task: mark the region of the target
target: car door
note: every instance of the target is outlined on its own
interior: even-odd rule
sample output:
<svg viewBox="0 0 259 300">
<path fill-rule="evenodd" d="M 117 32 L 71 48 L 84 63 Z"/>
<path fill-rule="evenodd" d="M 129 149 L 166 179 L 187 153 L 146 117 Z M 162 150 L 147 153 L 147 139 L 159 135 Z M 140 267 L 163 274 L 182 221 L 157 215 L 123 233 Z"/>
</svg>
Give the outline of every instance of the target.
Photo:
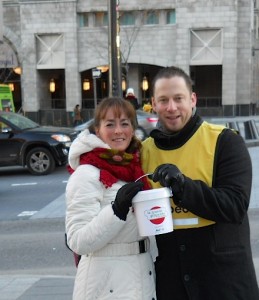
<svg viewBox="0 0 259 300">
<path fill-rule="evenodd" d="M 0 166 L 8 166 L 15 165 L 19 164 L 19 154 L 22 146 L 24 142 L 23 139 L 19 138 L 19 136 L 15 133 L 13 128 L 2 120 L 0 120 Z"/>
</svg>

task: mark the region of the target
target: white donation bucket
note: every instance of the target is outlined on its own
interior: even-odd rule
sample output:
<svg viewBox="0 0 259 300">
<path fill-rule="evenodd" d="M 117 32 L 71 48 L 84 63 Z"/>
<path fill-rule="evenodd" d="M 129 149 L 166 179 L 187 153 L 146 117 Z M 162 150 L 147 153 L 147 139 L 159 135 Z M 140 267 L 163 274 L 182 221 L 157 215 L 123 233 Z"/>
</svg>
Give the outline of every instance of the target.
<svg viewBox="0 0 259 300">
<path fill-rule="evenodd" d="M 173 221 L 171 212 L 170 199 L 171 193 L 168 188 L 160 188 L 156 189 L 141 191 L 134 197 L 132 201 L 137 221 L 140 236 L 149 236 L 162 234 L 167 233 L 173 231 Z"/>
</svg>

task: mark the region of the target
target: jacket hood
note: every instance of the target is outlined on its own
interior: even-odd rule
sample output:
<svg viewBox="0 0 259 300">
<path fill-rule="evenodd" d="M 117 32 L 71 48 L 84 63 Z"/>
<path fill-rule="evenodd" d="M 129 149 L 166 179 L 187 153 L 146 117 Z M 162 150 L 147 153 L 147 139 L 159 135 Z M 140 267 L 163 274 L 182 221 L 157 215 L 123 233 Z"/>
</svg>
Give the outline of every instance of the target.
<svg viewBox="0 0 259 300">
<path fill-rule="evenodd" d="M 83 130 L 73 142 L 70 148 L 69 153 L 68 161 L 71 168 L 75 170 L 79 165 L 80 159 L 80 155 L 84 153 L 89 152 L 96 148 L 105 148 L 110 149 L 110 146 L 104 142 L 94 134 L 91 134 L 88 129 Z"/>
</svg>

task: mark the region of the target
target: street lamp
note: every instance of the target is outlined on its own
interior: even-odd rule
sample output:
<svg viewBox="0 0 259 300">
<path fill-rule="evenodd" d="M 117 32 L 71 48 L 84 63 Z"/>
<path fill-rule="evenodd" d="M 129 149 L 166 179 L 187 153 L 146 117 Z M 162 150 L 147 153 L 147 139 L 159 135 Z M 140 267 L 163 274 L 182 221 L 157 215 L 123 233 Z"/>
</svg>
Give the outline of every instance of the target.
<svg viewBox="0 0 259 300">
<path fill-rule="evenodd" d="M 54 93 L 55 91 L 55 86 L 56 88 L 54 79 L 51 79 L 49 85 L 49 89 L 51 93 Z"/>
<path fill-rule="evenodd" d="M 101 70 L 102 73 L 107 72 L 109 70 L 109 66 L 107 65 L 101 65 L 103 66 L 98 66 L 95 68 Z"/>
<path fill-rule="evenodd" d="M 14 90 L 14 83 L 8 83 L 9 86 L 11 91 L 13 92 Z"/>
<path fill-rule="evenodd" d="M 18 67 L 13 68 L 14 73 L 15 73 L 19 75 L 21 75 L 22 71 L 21 67 L 18 66 Z"/>
<path fill-rule="evenodd" d="M 146 76 L 144 76 L 142 82 L 142 88 L 144 92 L 148 90 L 149 86 L 148 81 Z"/>
<path fill-rule="evenodd" d="M 144 76 L 142 82 L 142 88 L 144 92 L 144 102 L 146 100 L 145 97 L 146 91 L 148 90 L 149 86 L 149 84 L 146 76 Z"/>
<path fill-rule="evenodd" d="M 122 91 L 124 92 L 125 91 L 127 87 L 127 83 L 125 77 L 122 77 Z"/>
<path fill-rule="evenodd" d="M 85 91 L 90 90 L 90 83 L 89 79 L 84 79 L 83 82 L 83 90 Z"/>
</svg>

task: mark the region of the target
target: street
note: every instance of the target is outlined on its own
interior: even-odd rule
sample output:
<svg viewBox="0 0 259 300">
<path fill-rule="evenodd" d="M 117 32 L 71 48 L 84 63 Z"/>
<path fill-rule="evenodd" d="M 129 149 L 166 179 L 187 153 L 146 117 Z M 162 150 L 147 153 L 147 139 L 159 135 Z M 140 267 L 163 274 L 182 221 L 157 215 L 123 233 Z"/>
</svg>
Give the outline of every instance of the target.
<svg viewBox="0 0 259 300">
<path fill-rule="evenodd" d="M 39 211 L 62 194 L 65 192 L 66 183 L 69 176 L 65 166 L 57 167 L 53 173 L 46 176 L 32 176 L 26 169 L 19 167 L 0 168 L 0 221 L 7 220 L 16 220 L 27 219 L 31 216 Z"/>
<path fill-rule="evenodd" d="M 74 263 L 72 252 L 66 248 L 64 240 L 64 218 L 59 218 L 55 219 L 41 219 L 31 220 L 9 221 L 4 221 L 0 223 L 0 241 L 1 247 L 0 270 L 0 275 L 9 274 L 24 274 L 51 275 L 74 276 L 76 269 Z"/>
</svg>

